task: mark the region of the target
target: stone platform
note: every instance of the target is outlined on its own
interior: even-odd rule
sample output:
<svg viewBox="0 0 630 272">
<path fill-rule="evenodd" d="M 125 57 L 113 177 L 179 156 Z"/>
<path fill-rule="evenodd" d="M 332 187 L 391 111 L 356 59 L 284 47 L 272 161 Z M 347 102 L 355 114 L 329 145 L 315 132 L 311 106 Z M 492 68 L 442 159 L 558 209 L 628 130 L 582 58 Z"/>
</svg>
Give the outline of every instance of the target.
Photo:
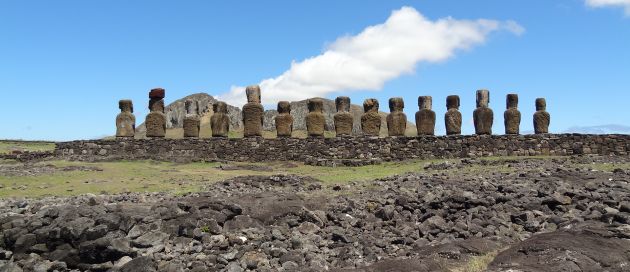
<svg viewBox="0 0 630 272">
<path fill-rule="evenodd" d="M 253 162 L 276 161 L 306 161 L 313 158 L 329 160 L 368 160 L 397 161 L 413 159 L 456 158 L 496 156 L 576 155 L 583 154 L 613 155 L 624 156 L 630 154 L 630 135 L 544 134 L 546 135 L 511 135 L 412 137 L 388 137 L 384 138 L 370 137 L 317 138 L 300 139 L 292 138 L 266 139 L 260 137 L 231 139 L 220 138 L 202 139 L 151 139 L 141 140 L 127 139 L 76 141 L 56 143 L 55 156 L 64 159 L 86 161 L 128 160 L 142 160 L 147 159 L 178 162 L 201 161 L 232 161 Z"/>
</svg>

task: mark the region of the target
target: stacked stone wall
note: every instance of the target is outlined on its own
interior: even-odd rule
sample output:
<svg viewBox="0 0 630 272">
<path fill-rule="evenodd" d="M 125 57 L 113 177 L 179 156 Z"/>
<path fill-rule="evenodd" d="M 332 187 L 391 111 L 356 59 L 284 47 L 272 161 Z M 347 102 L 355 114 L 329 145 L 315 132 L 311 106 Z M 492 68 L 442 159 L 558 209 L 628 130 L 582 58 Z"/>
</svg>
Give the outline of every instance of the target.
<svg viewBox="0 0 630 272">
<path fill-rule="evenodd" d="M 267 139 L 261 137 L 230 139 L 222 138 L 200 139 L 165 139 L 161 138 L 137 140 L 129 139 L 79 141 L 57 143 L 55 156 L 59 158 L 87 161 L 124 160 L 143 160 L 148 159 L 164 161 L 232 161 L 253 162 L 276 161 L 307 161 L 315 159 L 336 160 L 364 160 L 397 161 L 413 159 L 456 158 L 496 156 L 578 155 L 583 154 L 613 155 L 624 156 L 630 154 L 630 135 L 544 134 L 546 135 L 492 135 L 405 137 L 388 137 L 384 138 L 368 137 L 313 138 L 303 139 L 289 138 Z"/>
</svg>

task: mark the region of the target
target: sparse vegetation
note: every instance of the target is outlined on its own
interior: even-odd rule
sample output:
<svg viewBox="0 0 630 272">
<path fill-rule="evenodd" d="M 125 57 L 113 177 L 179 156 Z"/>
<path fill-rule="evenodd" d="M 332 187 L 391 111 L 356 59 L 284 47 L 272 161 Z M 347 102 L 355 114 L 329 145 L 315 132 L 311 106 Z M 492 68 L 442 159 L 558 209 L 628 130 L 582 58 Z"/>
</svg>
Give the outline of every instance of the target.
<svg viewBox="0 0 630 272">
<path fill-rule="evenodd" d="M 14 151 L 20 151 L 24 152 L 29 151 L 50 151 L 54 150 L 55 146 L 54 142 L 36 141 L 18 141 L 4 140 L 0 142 L 0 154 L 5 154 L 10 153 Z"/>
</svg>

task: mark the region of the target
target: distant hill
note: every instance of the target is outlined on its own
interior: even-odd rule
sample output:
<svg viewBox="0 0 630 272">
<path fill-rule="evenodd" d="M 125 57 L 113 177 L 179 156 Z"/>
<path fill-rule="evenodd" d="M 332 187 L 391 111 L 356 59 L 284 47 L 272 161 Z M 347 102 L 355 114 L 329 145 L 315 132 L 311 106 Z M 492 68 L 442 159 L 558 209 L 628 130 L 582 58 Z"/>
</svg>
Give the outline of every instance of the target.
<svg viewBox="0 0 630 272">
<path fill-rule="evenodd" d="M 182 137 L 183 133 L 183 120 L 185 116 L 185 100 L 190 99 L 197 102 L 199 106 L 201 115 L 201 137 L 210 137 L 210 118 L 213 114 L 212 109 L 212 105 L 218 101 L 209 94 L 203 93 L 197 93 L 177 100 L 166 106 L 165 111 L 167 118 L 167 137 L 176 138 Z M 308 112 L 307 104 L 307 100 L 291 102 L 292 114 L 294 118 L 294 131 L 306 131 L 305 118 Z M 228 105 L 228 112 L 231 122 L 230 127 L 233 135 L 238 135 L 242 130 L 242 113 L 240 108 L 234 106 Z M 326 120 L 326 125 L 325 129 L 328 131 L 334 131 L 334 121 L 333 117 L 336 112 L 335 102 L 333 100 L 322 98 L 324 102 L 324 113 Z M 278 114 L 274 107 L 265 111 L 264 118 L 263 129 L 267 131 L 275 131 L 275 116 Z M 354 123 L 353 132 L 358 135 L 361 135 L 360 119 L 363 112 L 363 107 L 358 105 L 351 104 L 351 112 L 354 117 Z M 143 122 L 137 128 L 136 138 L 145 138 L 146 129 Z M 385 118 L 388 113 L 380 112 L 382 117 L 381 135 L 387 135 L 387 127 Z M 416 135 L 415 124 L 408 122 L 407 127 L 407 135 L 412 136 Z M 143 120 L 144 117 L 136 116 L 138 120 Z M 413 119 L 413 116 L 408 116 L 409 120 Z"/>
<path fill-rule="evenodd" d="M 564 131 L 566 133 L 572 133 L 595 134 L 630 134 L 630 126 L 621 125 L 617 124 L 607 124 L 609 125 L 586 126 L 575 126 L 571 127 Z"/>
</svg>

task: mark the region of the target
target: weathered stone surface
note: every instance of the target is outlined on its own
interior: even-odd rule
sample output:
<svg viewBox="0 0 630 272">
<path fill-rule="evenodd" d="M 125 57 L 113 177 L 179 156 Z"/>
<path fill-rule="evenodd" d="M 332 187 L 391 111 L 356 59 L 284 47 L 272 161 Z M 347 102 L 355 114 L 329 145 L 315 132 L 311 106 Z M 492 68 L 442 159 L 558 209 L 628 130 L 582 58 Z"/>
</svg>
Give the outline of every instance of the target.
<svg viewBox="0 0 630 272">
<path fill-rule="evenodd" d="M 521 113 L 518 109 L 518 94 L 508 94 L 506 100 L 507 109 L 504 113 L 505 134 L 509 134 L 518 135 L 520 132 Z"/>
<path fill-rule="evenodd" d="M 135 116 L 133 113 L 133 105 L 131 100 L 119 100 L 119 106 L 121 113 L 117 115 L 116 122 L 117 131 L 116 133 L 116 137 L 134 137 L 135 133 L 135 120 L 136 122 Z"/>
<path fill-rule="evenodd" d="M 435 132 L 436 115 L 432 108 L 432 96 L 419 96 L 418 101 L 419 110 L 415 116 L 417 132 L 419 136 L 425 135 L 430 136 L 434 136 Z"/>
<path fill-rule="evenodd" d="M 459 110 L 460 104 L 460 100 L 459 96 L 455 95 L 449 95 L 446 100 L 447 107 L 447 111 L 445 115 L 445 119 L 446 135 L 460 135 L 461 133 L 462 120 L 462 116 Z"/>
<path fill-rule="evenodd" d="M 550 114 L 546 110 L 546 102 L 545 98 L 536 98 L 536 111 L 533 116 L 534 128 L 536 134 L 544 134 L 549 133 L 550 118 Z"/>
<path fill-rule="evenodd" d="M 264 116 L 264 107 L 260 104 L 261 98 L 261 91 L 259 86 L 248 86 L 246 89 L 246 96 L 247 94 L 248 103 L 243 106 L 243 113 L 244 137 L 251 137 L 262 136 L 262 132 Z"/>
<path fill-rule="evenodd" d="M 165 89 L 161 88 L 155 88 L 151 90 L 150 90 L 149 94 L 149 98 L 151 99 L 155 99 L 159 100 L 160 99 L 164 99 L 165 97 Z"/>
<path fill-rule="evenodd" d="M 280 101 L 277 106 L 278 115 L 275 118 L 275 122 L 277 134 L 277 137 L 291 137 L 293 128 L 293 122 L 294 120 L 291 114 L 291 104 L 287 101 Z"/>
<path fill-rule="evenodd" d="M 473 116 L 475 129 L 475 133 L 478 135 L 492 135 L 493 115 L 493 111 L 488 107 L 490 100 L 490 95 L 488 90 L 478 90 L 476 95 L 477 99 L 477 109 L 473 112 Z"/>
<path fill-rule="evenodd" d="M 323 114 L 323 101 L 318 98 L 308 99 L 308 106 L 309 112 L 306 118 L 306 124 L 309 137 L 324 137 L 325 122 L 325 118 Z"/>
<path fill-rule="evenodd" d="M 353 127 L 353 116 L 350 112 L 350 108 L 351 104 L 350 98 L 346 96 L 337 97 L 335 101 L 337 112 L 334 116 L 334 121 L 336 136 L 348 136 L 352 135 Z"/>
<path fill-rule="evenodd" d="M 404 107 L 404 103 L 403 99 L 399 97 L 394 98 L 390 98 L 389 101 L 390 115 L 389 113 L 387 117 L 388 133 L 389 136 L 404 136 L 406 130 L 407 118 L 403 111 Z"/>
<path fill-rule="evenodd" d="M 213 104 L 213 114 L 211 118 L 211 128 L 213 137 L 228 137 L 230 126 L 230 119 L 228 113 L 228 107 L 226 103 L 220 101 Z"/>
<path fill-rule="evenodd" d="M 377 99 L 370 98 L 365 100 L 363 104 L 364 109 L 364 113 L 361 118 L 361 126 L 363 134 L 367 136 L 379 136 L 381 124 L 381 117 L 378 112 L 379 108 L 379 103 Z"/>
<path fill-rule="evenodd" d="M 150 159 L 164 161 L 207 161 L 220 160 L 258 162 L 265 161 L 305 161 L 310 158 L 329 159 L 378 159 L 382 161 L 396 161 L 410 159 L 452 158 L 492 156 L 533 156 L 548 155 L 557 156 L 591 154 L 627 156 L 630 150 L 630 135 L 591 135 L 569 134 L 553 134 L 549 135 L 525 135 L 517 137 L 494 135 L 490 137 L 484 136 L 412 137 L 381 138 L 369 137 L 310 138 L 304 139 L 289 138 L 271 139 L 258 138 L 228 139 L 219 138 L 205 139 L 182 139 L 141 140 L 123 139 L 99 141 L 80 141 L 56 143 L 55 157 L 62 159 L 94 161 L 107 160 L 143 160 Z"/>
<path fill-rule="evenodd" d="M 185 100 L 186 117 L 184 119 L 183 129 L 184 131 L 184 137 L 190 138 L 188 137 L 198 138 L 199 136 L 201 125 L 199 114 L 197 102 L 193 100 Z"/>
<path fill-rule="evenodd" d="M 146 137 L 165 137 L 166 133 L 166 116 L 164 113 L 164 93 L 163 89 L 154 89 L 150 92 L 150 96 L 155 97 L 150 99 L 149 106 L 150 112 L 147 116 L 145 121 L 146 131 Z"/>
</svg>

